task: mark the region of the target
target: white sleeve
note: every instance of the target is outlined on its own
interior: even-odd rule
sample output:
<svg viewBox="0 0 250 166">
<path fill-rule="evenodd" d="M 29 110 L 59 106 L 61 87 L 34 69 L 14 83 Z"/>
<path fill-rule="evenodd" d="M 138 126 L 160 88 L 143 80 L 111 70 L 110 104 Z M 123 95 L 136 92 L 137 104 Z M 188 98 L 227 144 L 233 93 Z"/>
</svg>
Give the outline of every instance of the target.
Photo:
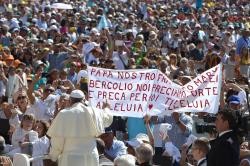
<svg viewBox="0 0 250 166">
<path fill-rule="evenodd" d="M 240 99 L 241 106 L 242 104 L 243 106 L 247 103 L 247 99 L 246 92 L 244 90 L 240 90 L 242 91 L 239 91 L 238 96 Z"/>
<path fill-rule="evenodd" d="M 19 126 L 20 125 L 20 121 L 19 120 L 18 115 L 14 115 L 16 116 L 11 117 L 9 120 L 10 125 L 14 126 L 15 128 Z"/>
<path fill-rule="evenodd" d="M 18 147 L 19 145 L 19 141 L 21 141 L 20 128 L 16 128 L 16 129 L 12 135 L 11 142 L 13 146 Z"/>
<path fill-rule="evenodd" d="M 52 161 L 56 161 L 62 152 L 64 147 L 64 138 L 62 137 L 52 137 L 51 140 L 51 146 L 50 150 L 49 155 Z"/>
</svg>

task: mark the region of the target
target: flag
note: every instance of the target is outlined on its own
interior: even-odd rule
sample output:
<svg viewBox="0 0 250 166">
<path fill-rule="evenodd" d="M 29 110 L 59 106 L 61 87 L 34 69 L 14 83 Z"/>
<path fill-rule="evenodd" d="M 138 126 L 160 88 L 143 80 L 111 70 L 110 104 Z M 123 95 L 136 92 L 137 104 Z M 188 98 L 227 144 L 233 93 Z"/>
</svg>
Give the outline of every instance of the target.
<svg viewBox="0 0 250 166">
<path fill-rule="evenodd" d="M 97 28 L 99 31 L 103 29 L 104 28 L 108 28 L 109 26 L 109 24 L 105 16 L 106 15 L 103 15 L 100 20 L 98 24 Z"/>
</svg>

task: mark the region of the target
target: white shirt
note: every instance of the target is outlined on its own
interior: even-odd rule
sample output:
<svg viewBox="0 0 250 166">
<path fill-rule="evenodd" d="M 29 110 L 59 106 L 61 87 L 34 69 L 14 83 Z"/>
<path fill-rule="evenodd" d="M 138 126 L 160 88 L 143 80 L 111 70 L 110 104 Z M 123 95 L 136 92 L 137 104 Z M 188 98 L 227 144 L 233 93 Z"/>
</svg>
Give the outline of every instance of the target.
<svg viewBox="0 0 250 166">
<path fill-rule="evenodd" d="M 198 165 L 203 161 L 207 159 L 205 157 L 201 159 L 197 162 L 197 166 Z M 200 166 L 206 166 L 207 164 L 207 162 L 205 162 Z"/>
<path fill-rule="evenodd" d="M 18 74 L 16 74 L 12 76 L 10 75 L 8 79 L 7 86 L 7 94 L 8 98 L 12 98 L 15 93 L 19 90 L 20 87 L 21 89 L 20 81 L 17 75 Z"/>
<path fill-rule="evenodd" d="M 2 80 L 0 80 L 0 97 L 5 96 L 6 90 L 6 86 Z"/>
<path fill-rule="evenodd" d="M 36 157 L 46 155 L 44 154 L 48 154 L 49 149 L 50 145 L 50 140 L 45 136 L 44 136 L 40 138 L 34 142 L 32 142 L 33 148 L 32 157 Z M 36 160 L 32 162 L 32 165 L 35 166 L 43 166 L 43 161 L 42 159 L 40 160 Z"/>
<path fill-rule="evenodd" d="M 166 142 L 165 145 L 165 152 L 167 152 L 169 156 L 172 156 L 173 158 L 173 164 L 175 161 L 179 162 L 181 158 L 181 155 L 179 149 L 171 142 Z"/>
<path fill-rule="evenodd" d="M 219 137 L 220 137 L 225 134 L 232 131 L 233 130 L 227 130 L 225 131 L 224 131 L 220 133 L 219 132 Z"/>
<path fill-rule="evenodd" d="M 240 90 L 242 91 L 239 91 L 237 96 L 240 98 L 240 104 L 244 106 L 245 105 L 247 104 L 247 99 L 246 92 L 244 90 Z"/>
<path fill-rule="evenodd" d="M 24 128 L 18 127 L 17 127 L 12 136 L 11 142 L 14 147 L 19 147 L 19 142 L 23 142 L 25 138 L 25 135 L 29 133 L 30 132 L 34 132 L 33 130 L 29 131 L 22 129 Z"/>
<path fill-rule="evenodd" d="M 35 103 L 30 107 L 32 107 L 34 113 L 36 119 L 39 120 L 43 120 L 48 121 L 52 118 L 54 117 L 55 105 L 55 103 L 57 100 L 58 99 L 56 95 L 51 95 L 53 94 L 49 95 L 43 102 L 41 99 L 37 98 L 35 99 Z"/>
<path fill-rule="evenodd" d="M 154 143 L 154 147 L 163 147 L 163 143 L 162 138 L 161 138 L 159 133 L 160 125 L 161 124 L 155 124 L 153 128 Z"/>
</svg>

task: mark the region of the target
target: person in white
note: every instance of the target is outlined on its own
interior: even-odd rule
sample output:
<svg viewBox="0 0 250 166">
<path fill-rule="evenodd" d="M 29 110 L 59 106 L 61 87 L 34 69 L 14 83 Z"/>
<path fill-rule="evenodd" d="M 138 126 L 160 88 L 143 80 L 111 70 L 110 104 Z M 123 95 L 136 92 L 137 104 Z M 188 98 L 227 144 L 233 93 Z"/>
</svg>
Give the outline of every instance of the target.
<svg viewBox="0 0 250 166">
<path fill-rule="evenodd" d="M 85 97 L 83 92 L 80 90 L 73 90 L 70 95 L 71 107 L 61 110 L 52 123 L 47 133 L 48 136 L 51 137 L 51 146 L 49 156 L 53 161 L 58 161 L 58 166 L 67 166 L 71 165 L 78 166 L 86 165 L 91 166 L 97 166 L 99 162 L 99 158 L 97 150 L 96 145 L 95 137 L 99 136 L 100 134 L 104 132 L 104 128 L 109 126 L 112 122 L 112 115 L 107 112 L 107 110 L 101 111 L 85 105 L 83 101 Z"/>
<path fill-rule="evenodd" d="M 9 75 L 7 83 L 7 90 L 8 102 L 10 103 L 14 102 L 12 101 L 13 99 L 13 95 L 21 88 L 25 86 L 21 79 L 19 75 L 15 73 L 15 69 L 14 67 L 10 67 L 9 71 Z"/>
</svg>

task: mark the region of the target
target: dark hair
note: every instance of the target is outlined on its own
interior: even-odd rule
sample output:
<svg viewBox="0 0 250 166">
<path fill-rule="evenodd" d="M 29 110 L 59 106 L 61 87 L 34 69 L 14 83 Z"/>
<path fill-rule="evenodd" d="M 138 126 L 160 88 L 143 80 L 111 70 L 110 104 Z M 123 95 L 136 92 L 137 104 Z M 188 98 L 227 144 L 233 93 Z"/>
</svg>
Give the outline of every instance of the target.
<svg viewBox="0 0 250 166">
<path fill-rule="evenodd" d="M 60 25 L 63 26 L 65 26 L 67 22 L 68 21 L 64 19 L 62 20 L 61 21 Z"/>
<path fill-rule="evenodd" d="M 41 123 L 43 127 L 43 131 L 42 136 L 46 135 L 46 134 L 48 130 L 50 125 L 49 124 L 49 123 L 43 120 L 39 120 L 35 122 L 37 123 Z"/>
<path fill-rule="evenodd" d="M 226 109 L 223 110 L 218 112 L 218 115 L 221 115 L 222 120 L 224 121 L 228 121 L 229 127 L 231 129 L 235 130 L 237 126 L 235 117 L 233 115 L 231 111 L 232 110 Z"/>
<path fill-rule="evenodd" d="M 102 139 L 98 138 L 96 140 L 97 148 L 99 155 L 104 153 L 105 145 L 104 141 Z"/>
</svg>

